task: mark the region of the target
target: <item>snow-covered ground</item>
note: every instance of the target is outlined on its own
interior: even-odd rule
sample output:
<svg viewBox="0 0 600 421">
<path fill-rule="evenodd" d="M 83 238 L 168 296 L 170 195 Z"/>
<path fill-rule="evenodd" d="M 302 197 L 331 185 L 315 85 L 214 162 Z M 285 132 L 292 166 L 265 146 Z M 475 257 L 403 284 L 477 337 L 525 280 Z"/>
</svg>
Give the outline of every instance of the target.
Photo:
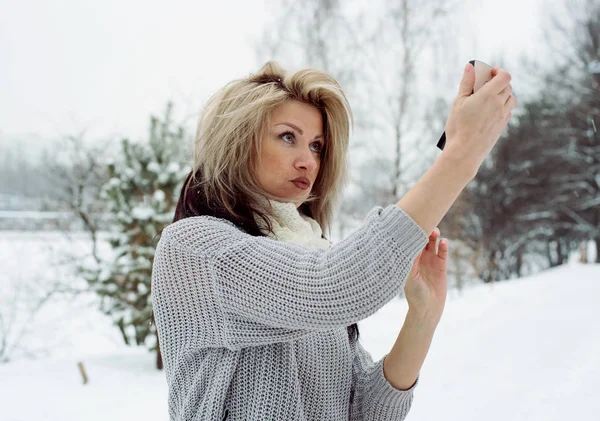
<svg viewBox="0 0 600 421">
<path fill-rule="evenodd" d="M 408 421 L 427 420 L 512 420 L 600 420 L 600 401 L 596 396 L 600 390 L 600 265 L 580 265 L 574 263 L 535 276 L 492 285 L 481 285 L 464 290 L 462 295 L 452 291 L 421 375 Z M 0 365 L 0 421 L 93 421 L 142 419 L 146 421 L 167 421 L 167 391 L 164 373 L 154 370 L 154 356 L 143 349 L 130 349 L 121 344 L 118 332 L 110 326 L 110 321 L 95 309 L 93 298 L 83 296 L 75 300 L 59 300 L 48 303 L 29 330 L 26 344 L 39 347 L 47 343 L 49 357 L 32 361 L 24 359 Z M 61 248 L 61 243 L 54 237 L 54 249 L 46 248 L 51 234 L 4 233 L 0 235 L 0 303 L 9 301 L 6 287 L 17 280 L 30 279 L 34 274 L 42 280 L 69 274 L 47 271 L 45 265 L 49 255 Z M 377 360 L 388 352 L 396 338 L 407 311 L 405 301 L 394 300 L 374 315 L 360 324 L 362 342 Z M 80 361 L 84 363 L 90 382 L 84 386 L 76 364 Z"/>
<path fill-rule="evenodd" d="M 549 421 L 560 420 L 600 420 L 600 400 L 596 397 L 600 390 L 600 307 L 597 300 L 600 295 L 600 265 L 572 265 L 547 271 L 538 275 L 493 285 L 482 285 L 468 289 L 460 296 L 450 296 L 422 372 L 409 420 L 484 420 L 488 421 L 521 420 Z M 378 359 L 391 348 L 406 310 L 404 303 L 392 302 L 361 325 L 364 345 Z"/>
</svg>

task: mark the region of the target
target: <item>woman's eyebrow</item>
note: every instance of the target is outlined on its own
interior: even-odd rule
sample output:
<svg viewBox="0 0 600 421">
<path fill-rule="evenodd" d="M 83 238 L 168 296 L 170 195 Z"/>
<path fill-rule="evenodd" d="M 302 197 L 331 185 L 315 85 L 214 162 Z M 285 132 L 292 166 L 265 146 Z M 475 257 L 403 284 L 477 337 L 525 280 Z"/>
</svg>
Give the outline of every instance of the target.
<svg viewBox="0 0 600 421">
<path fill-rule="evenodd" d="M 281 123 L 275 124 L 275 126 L 282 125 L 286 125 L 294 129 L 300 133 L 300 135 L 303 135 L 303 131 L 297 126 L 291 123 L 287 122 L 283 122 Z M 323 135 L 319 135 L 315 137 L 315 139 L 319 138 L 323 138 Z"/>
</svg>

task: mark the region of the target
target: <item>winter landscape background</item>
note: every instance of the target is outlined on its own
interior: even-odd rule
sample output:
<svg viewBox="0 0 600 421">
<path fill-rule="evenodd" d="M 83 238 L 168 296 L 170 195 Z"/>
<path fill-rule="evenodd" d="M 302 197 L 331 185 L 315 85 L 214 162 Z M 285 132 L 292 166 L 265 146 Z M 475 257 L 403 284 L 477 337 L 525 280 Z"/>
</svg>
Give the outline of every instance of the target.
<svg viewBox="0 0 600 421">
<path fill-rule="evenodd" d="M 600 380 L 600 308 L 596 303 L 600 286 L 600 3 L 591 0 L 545 3 L 540 1 L 428 0 L 372 1 L 311 0 L 303 3 L 286 0 L 214 4 L 210 2 L 23 1 L 18 3 L 0 1 L 0 172 L 0 421 L 167 419 L 167 389 L 151 317 L 150 280 L 153 251 L 162 228 L 171 221 L 179 189 L 188 170 L 197 116 L 206 100 L 228 81 L 254 72 L 270 58 L 291 69 L 313 66 L 330 72 L 340 81 L 353 107 L 355 122 L 351 143 L 351 179 L 331 232 L 334 242 L 347 237 L 373 206 L 395 203 L 442 153 L 436 147 L 465 62 L 474 58 L 510 70 L 518 103 L 509 126 L 488 159 L 439 226 L 451 245 L 448 303 L 421 374 L 409 420 L 525 420 L 598 420 Z M 389 351 L 405 318 L 407 302 L 400 296 L 360 325 L 362 343 L 376 361 Z"/>
</svg>

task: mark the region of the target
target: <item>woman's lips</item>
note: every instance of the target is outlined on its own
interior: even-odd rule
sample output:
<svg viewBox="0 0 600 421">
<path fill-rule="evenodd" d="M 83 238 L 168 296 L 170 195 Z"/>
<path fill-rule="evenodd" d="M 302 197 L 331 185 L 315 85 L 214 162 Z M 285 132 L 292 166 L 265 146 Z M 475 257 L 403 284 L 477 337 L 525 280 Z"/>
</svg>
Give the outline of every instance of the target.
<svg viewBox="0 0 600 421">
<path fill-rule="evenodd" d="M 292 182 L 295 186 L 299 188 L 299 189 L 306 190 L 310 188 L 310 184 L 308 181 L 296 179 L 297 180 L 292 180 Z"/>
</svg>

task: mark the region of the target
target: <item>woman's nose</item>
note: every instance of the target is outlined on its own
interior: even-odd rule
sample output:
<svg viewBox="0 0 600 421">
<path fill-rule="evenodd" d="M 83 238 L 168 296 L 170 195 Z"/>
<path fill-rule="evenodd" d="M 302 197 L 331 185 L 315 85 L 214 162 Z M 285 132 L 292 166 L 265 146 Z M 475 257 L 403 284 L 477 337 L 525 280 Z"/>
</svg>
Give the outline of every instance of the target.
<svg viewBox="0 0 600 421">
<path fill-rule="evenodd" d="M 313 172 L 317 166 L 317 160 L 314 152 L 309 149 L 311 148 L 307 148 L 302 150 L 296 160 L 296 164 L 297 168 L 305 170 L 309 172 Z"/>
</svg>

